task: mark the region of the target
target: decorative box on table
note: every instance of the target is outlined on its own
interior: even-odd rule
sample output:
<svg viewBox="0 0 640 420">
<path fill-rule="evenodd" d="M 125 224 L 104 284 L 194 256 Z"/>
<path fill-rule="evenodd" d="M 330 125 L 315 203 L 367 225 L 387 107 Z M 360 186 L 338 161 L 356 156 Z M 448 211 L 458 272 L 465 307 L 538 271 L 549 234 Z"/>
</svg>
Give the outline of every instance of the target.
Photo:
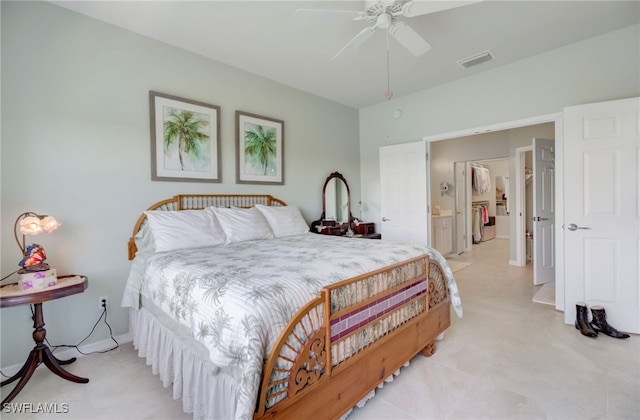
<svg viewBox="0 0 640 420">
<path fill-rule="evenodd" d="M 51 286 L 55 286 L 57 283 L 57 273 L 55 268 L 43 271 L 32 271 L 20 270 L 18 273 L 18 282 L 20 290 L 41 290 Z"/>
</svg>

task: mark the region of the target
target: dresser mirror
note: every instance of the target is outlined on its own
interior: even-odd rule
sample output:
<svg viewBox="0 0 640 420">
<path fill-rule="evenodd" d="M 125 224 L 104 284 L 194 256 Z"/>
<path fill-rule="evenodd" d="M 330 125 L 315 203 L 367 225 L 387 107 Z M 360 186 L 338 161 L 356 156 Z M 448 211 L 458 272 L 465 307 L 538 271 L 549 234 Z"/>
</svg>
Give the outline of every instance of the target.
<svg viewBox="0 0 640 420">
<path fill-rule="evenodd" d="M 350 198 L 350 192 L 348 183 L 341 173 L 334 172 L 326 178 L 323 188 L 323 211 L 321 216 L 321 220 L 331 220 L 340 223 L 346 223 L 351 221 Z"/>
</svg>

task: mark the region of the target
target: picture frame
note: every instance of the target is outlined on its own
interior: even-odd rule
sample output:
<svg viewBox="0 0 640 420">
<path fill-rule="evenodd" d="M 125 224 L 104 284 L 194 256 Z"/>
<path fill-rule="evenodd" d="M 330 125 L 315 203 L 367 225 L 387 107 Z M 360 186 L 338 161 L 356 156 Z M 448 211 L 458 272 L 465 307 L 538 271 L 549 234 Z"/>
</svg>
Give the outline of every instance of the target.
<svg viewBox="0 0 640 420">
<path fill-rule="evenodd" d="M 284 121 L 272 118 L 236 110 L 236 183 L 241 184 L 261 184 L 284 185 Z"/>
<path fill-rule="evenodd" d="M 179 97 L 154 91 L 149 91 L 151 146 L 151 180 L 157 181 L 204 182 L 217 183 L 221 181 L 220 126 L 220 106 Z"/>
</svg>

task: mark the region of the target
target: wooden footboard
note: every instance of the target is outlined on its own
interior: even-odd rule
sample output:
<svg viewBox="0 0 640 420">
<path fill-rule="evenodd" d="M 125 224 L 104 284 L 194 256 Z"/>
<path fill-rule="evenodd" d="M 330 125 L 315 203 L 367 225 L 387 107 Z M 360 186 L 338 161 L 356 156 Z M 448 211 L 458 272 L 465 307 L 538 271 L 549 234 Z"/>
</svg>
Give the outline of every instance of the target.
<svg viewBox="0 0 640 420">
<path fill-rule="evenodd" d="M 339 418 L 419 352 L 429 357 L 435 350 L 434 339 L 450 326 L 450 300 L 443 270 L 438 263 L 423 256 L 326 287 L 317 298 L 301 309 L 281 335 L 265 365 L 258 404 L 254 418 L 302 419 L 312 418 L 322 411 L 324 418 Z"/>
</svg>

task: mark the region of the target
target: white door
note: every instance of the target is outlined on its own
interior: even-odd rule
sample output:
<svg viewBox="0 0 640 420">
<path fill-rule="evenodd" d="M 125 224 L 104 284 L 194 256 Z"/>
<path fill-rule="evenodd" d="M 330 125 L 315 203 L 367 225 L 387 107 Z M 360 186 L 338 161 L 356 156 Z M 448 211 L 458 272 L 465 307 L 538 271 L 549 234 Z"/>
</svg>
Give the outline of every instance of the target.
<svg viewBox="0 0 640 420">
<path fill-rule="evenodd" d="M 458 254 L 462 254 L 466 249 L 466 231 L 467 231 L 465 222 L 466 218 L 465 209 L 466 211 L 466 179 L 465 162 L 454 162 L 455 180 L 455 210 L 454 225 L 456 242 L 455 240 L 455 252 Z"/>
<path fill-rule="evenodd" d="M 533 138 L 533 197 L 534 213 L 532 218 L 533 222 L 533 256 L 534 284 L 538 285 L 553 282 L 555 278 L 555 248 L 554 244 L 555 226 L 555 215 L 554 192 L 555 179 L 554 158 L 554 140 Z"/>
<path fill-rule="evenodd" d="M 381 233 L 381 239 L 410 243 L 430 244 L 429 231 L 429 215 L 427 209 L 427 155 L 425 142 L 419 142 L 380 147 L 381 216 L 382 214 Z"/>
<path fill-rule="evenodd" d="M 620 330 L 640 334 L 640 307 L 639 250 L 640 228 L 639 217 L 640 173 L 638 169 L 640 158 L 640 98 L 621 100 L 564 108 L 564 149 L 565 266 L 565 322 L 573 323 L 575 319 L 575 302 L 583 301 L 590 305 L 600 305 L 605 307 L 609 324 Z"/>
</svg>

